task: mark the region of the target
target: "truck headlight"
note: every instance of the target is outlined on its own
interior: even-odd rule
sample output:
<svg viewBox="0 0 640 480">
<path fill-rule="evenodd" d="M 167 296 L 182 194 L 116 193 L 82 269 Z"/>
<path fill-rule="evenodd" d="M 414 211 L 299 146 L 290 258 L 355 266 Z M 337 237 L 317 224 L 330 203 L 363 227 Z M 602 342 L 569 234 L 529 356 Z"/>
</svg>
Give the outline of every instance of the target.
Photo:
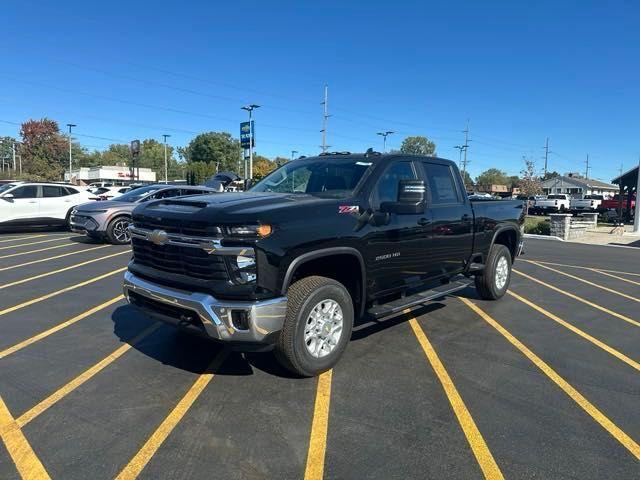
<svg viewBox="0 0 640 480">
<path fill-rule="evenodd" d="M 258 237 L 263 238 L 269 236 L 272 232 L 272 225 L 263 224 L 261 225 L 252 225 L 236 226 L 228 227 L 228 231 L 230 235 L 234 236 L 247 237 Z"/>
</svg>

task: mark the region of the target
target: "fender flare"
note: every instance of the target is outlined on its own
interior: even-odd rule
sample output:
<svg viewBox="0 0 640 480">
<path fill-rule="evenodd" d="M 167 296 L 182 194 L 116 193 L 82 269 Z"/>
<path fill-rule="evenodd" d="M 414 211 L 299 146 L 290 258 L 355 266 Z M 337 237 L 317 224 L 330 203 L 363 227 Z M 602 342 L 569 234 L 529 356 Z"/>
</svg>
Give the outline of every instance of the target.
<svg viewBox="0 0 640 480">
<path fill-rule="evenodd" d="M 494 232 L 489 248 L 489 252 L 487 252 L 487 256 L 494 244 L 498 236 L 503 233 L 509 231 L 514 231 L 516 239 L 516 243 L 514 246 L 514 251 L 512 254 L 516 252 L 518 248 L 519 232 L 518 228 L 512 225 L 507 225 L 499 228 Z M 515 261 L 515 257 L 511 260 Z"/>
<path fill-rule="evenodd" d="M 360 315 L 364 314 L 364 309 L 366 301 L 366 274 L 365 263 L 361 253 L 356 249 L 352 247 L 329 247 L 331 248 L 320 249 L 305 253 L 293 259 L 288 266 L 284 276 L 281 291 L 282 295 L 286 295 L 286 292 L 291 283 L 294 273 L 300 266 L 309 261 L 324 257 L 340 254 L 345 254 L 350 255 L 356 258 L 360 266 L 361 282 L 361 296 Z"/>
</svg>

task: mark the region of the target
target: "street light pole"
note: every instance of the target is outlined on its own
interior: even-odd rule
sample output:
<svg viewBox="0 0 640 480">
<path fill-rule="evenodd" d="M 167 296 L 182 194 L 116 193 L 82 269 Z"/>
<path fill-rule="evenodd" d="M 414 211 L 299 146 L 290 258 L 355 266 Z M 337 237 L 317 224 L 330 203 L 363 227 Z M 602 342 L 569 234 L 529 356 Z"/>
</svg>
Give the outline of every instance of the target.
<svg viewBox="0 0 640 480">
<path fill-rule="evenodd" d="M 386 131 L 384 132 L 377 132 L 377 135 L 379 135 L 383 137 L 383 153 L 386 153 L 386 150 L 387 136 L 396 132 L 391 131 Z"/>
<path fill-rule="evenodd" d="M 298 152 L 299 151 L 293 150 L 291 152 L 291 160 L 293 161 L 295 156 Z"/>
<path fill-rule="evenodd" d="M 248 111 L 249 115 L 250 138 L 249 147 L 249 179 L 251 180 L 253 177 L 253 153 L 254 135 L 253 128 L 252 113 L 254 109 L 260 108 L 260 106 L 255 104 L 252 104 L 241 107 L 241 109 Z"/>
<path fill-rule="evenodd" d="M 68 141 L 69 143 L 69 182 L 71 182 L 72 174 L 72 138 L 71 136 L 72 128 L 78 126 L 75 124 L 69 123 L 67 124 L 69 131 Z"/>
<path fill-rule="evenodd" d="M 172 136 L 168 134 L 163 134 L 164 144 L 164 155 L 165 175 L 165 184 L 169 183 L 168 182 L 168 170 L 167 149 L 167 138 Z"/>
</svg>

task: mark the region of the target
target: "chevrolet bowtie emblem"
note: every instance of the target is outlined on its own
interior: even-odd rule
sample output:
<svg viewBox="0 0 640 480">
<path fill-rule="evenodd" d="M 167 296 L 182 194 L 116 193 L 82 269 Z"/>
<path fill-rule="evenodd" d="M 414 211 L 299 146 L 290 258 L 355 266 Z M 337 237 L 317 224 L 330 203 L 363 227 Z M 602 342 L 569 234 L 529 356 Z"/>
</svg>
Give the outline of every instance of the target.
<svg viewBox="0 0 640 480">
<path fill-rule="evenodd" d="M 161 245 L 159 246 L 166 244 L 168 240 L 168 233 L 162 230 L 153 230 L 152 232 L 147 235 L 148 240 L 155 244 L 156 245 Z"/>
</svg>

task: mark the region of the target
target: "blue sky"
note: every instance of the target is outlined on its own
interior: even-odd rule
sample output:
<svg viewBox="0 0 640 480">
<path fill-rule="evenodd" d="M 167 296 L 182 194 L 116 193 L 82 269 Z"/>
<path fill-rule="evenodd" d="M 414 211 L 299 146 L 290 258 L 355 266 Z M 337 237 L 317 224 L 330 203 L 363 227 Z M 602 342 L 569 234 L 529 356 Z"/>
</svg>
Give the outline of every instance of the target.
<svg viewBox="0 0 640 480">
<path fill-rule="evenodd" d="M 329 144 L 336 150 L 364 151 L 369 145 L 381 150 L 380 129 L 398 132 L 389 137 L 389 148 L 397 148 L 404 135 L 423 134 L 436 141 L 438 155 L 456 160 L 467 120 L 470 128 L 469 169 L 473 175 L 494 166 L 514 175 L 521 170 L 523 154 L 535 158 L 540 169 L 545 137 L 550 137 L 549 169 L 584 172 L 584 158 L 590 154 L 592 176 L 608 180 L 616 175 L 622 161 L 626 169 L 637 163 L 640 152 L 640 4 L 636 2 L 545 1 L 533 2 L 432 2 L 422 1 L 224 2 L 197 1 L 111 2 L 10 0 L 3 3 L 0 81 L 0 135 L 16 135 L 18 127 L 11 123 L 44 116 L 77 124 L 77 138 L 90 148 L 104 148 L 108 143 L 171 134 L 170 143 L 184 146 L 197 132 L 225 130 L 238 135 L 238 124 L 247 114 L 239 106 L 248 102 L 263 105 L 256 113 L 257 152 L 268 156 L 318 153 L 320 141 L 322 88 L 329 84 Z"/>
</svg>

